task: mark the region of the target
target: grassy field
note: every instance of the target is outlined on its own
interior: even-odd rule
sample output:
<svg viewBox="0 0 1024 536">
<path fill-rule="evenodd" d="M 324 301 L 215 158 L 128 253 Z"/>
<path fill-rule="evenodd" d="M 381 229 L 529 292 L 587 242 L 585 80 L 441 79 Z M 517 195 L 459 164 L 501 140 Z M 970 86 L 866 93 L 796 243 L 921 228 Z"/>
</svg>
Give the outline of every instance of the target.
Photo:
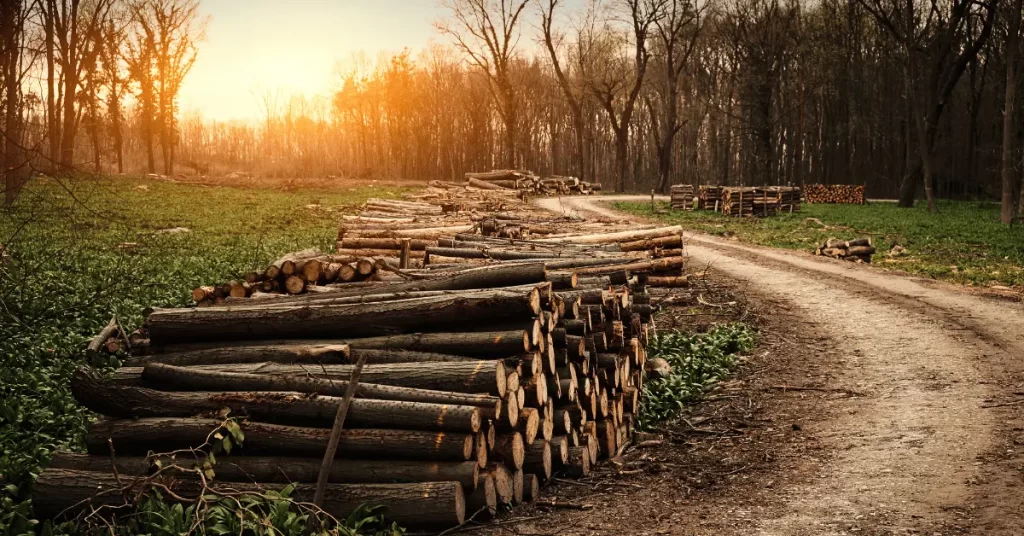
<svg viewBox="0 0 1024 536">
<path fill-rule="evenodd" d="M 999 224 L 999 208 L 997 204 L 970 202 L 940 201 L 938 214 L 929 214 L 922 202 L 912 209 L 902 209 L 891 203 L 873 203 L 866 205 L 803 205 L 803 212 L 766 218 L 737 218 L 704 211 L 672 211 L 655 217 L 695 230 L 761 245 L 809 251 L 829 237 L 846 238 L 871 236 L 878 250 L 872 263 L 914 274 L 972 285 L 985 286 L 1002 285 L 1024 290 L 1024 226 L 1007 227 Z M 651 217 L 650 203 L 617 203 L 618 208 L 639 215 Z M 902 254 L 889 255 L 896 244 L 906 249 Z M 658 210 L 667 210 L 667 204 L 659 204 Z"/>
<path fill-rule="evenodd" d="M 361 204 L 369 196 L 398 196 L 402 187 L 360 186 L 348 189 L 290 192 L 279 189 L 221 187 L 122 178 L 64 184 L 53 181 L 34 181 L 12 210 L 0 211 L 0 244 L 6 244 L 10 259 L 0 266 L 0 423 L 0 534 L 20 534 L 30 529 L 30 513 L 25 500 L 34 474 L 55 449 L 76 445 L 90 414 L 75 403 L 67 387 L 71 371 L 81 362 L 84 345 L 115 313 L 129 330 L 139 325 L 143 308 L 151 306 L 181 306 L 190 303 L 190 289 L 201 284 L 221 282 L 258 267 L 288 251 L 314 246 L 331 250 L 341 209 Z"/>
</svg>

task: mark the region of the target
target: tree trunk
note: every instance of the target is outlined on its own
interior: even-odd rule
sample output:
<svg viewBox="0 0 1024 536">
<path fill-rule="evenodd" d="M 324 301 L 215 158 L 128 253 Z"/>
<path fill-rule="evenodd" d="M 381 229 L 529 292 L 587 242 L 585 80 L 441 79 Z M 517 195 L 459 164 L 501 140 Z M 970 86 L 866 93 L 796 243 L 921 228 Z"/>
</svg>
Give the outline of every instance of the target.
<svg viewBox="0 0 1024 536">
<path fill-rule="evenodd" d="M 162 445 L 168 450 L 197 448 L 206 443 L 208 437 L 223 424 L 222 420 L 209 418 L 146 418 L 142 419 L 102 419 L 90 425 L 85 441 L 89 454 L 110 455 L 109 439 L 118 455 L 146 455 L 156 443 Z M 473 434 L 381 429 L 346 429 L 342 433 L 336 458 L 368 458 L 446 461 L 465 461 L 473 459 L 475 452 L 475 438 Z M 246 455 L 286 455 L 316 457 L 324 454 L 330 432 L 330 428 L 312 428 L 246 421 L 241 425 L 246 437 L 240 450 Z"/>
<path fill-rule="evenodd" d="M 376 483 L 459 482 L 467 491 L 476 489 L 480 469 L 475 461 L 455 462 L 434 462 L 399 460 L 352 460 L 338 459 L 333 462 L 329 475 L 329 482 L 355 484 Z M 315 483 L 320 469 L 320 460 L 312 458 L 277 456 L 232 456 L 218 458 L 215 468 L 217 482 Z M 177 464 L 181 469 L 170 473 L 177 477 L 197 477 L 190 472 L 194 464 L 202 464 L 205 460 L 203 454 L 197 451 L 195 460 L 186 455 L 176 459 L 118 456 L 113 463 L 121 477 L 146 477 L 153 471 L 155 459 L 160 459 L 165 469 Z M 109 456 L 78 454 L 59 452 L 51 459 L 50 468 L 112 473 L 112 462 Z"/>
<path fill-rule="evenodd" d="M 241 415 L 257 420 L 330 426 L 342 398 L 330 396 L 311 397 L 300 392 L 169 392 L 123 384 L 119 379 L 102 379 L 93 371 L 80 367 L 72 379 L 71 387 L 76 400 L 93 411 L 109 416 L 120 417 L 184 417 L 217 412 L 226 407 Z M 368 399 L 357 399 L 352 401 L 348 419 L 350 425 L 363 428 L 382 427 L 468 432 L 478 432 L 483 414 L 479 407 Z"/>
<path fill-rule="evenodd" d="M 496 290 L 488 295 L 475 295 L 471 297 L 451 296 L 377 303 L 334 306 L 284 306 L 272 309 L 262 308 L 235 309 L 229 308 L 157 309 L 144 321 L 154 344 L 195 341 L 242 340 L 270 337 L 293 338 L 330 337 L 342 333 L 352 337 L 384 335 L 407 329 L 438 330 L 444 327 L 465 323 L 468 317 L 480 321 L 520 317 L 534 317 L 540 313 L 540 297 L 537 289 L 527 291 L 506 291 Z"/>
<path fill-rule="evenodd" d="M 1017 51 L 1019 44 L 1019 35 L 1021 19 L 1022 0 L 1017 0 L 1014 4 L 1009 25 L 1005 56 L 1006 66 L 1006 83 L 1002 137 L 1001 160 L 1001 223 L 1009 225 L 1013 222 L 1015 212 L 1014 208 L 1014 192 L 1017 182 L 1014 171 L 1015 163 L 1013 158 L 1014 150 L 1013 146 L 1015 126 L 1014 119 L 1015 112 L 1016 74 Z M 1024 212 L 1024 205 L 1020 208 Z"/>
<path fill-rule="evenodd" d="M 461 524 L 464 520 L 465 506 L 462 486 L 456 482 L 430 482 L 405 484 L 333 484 L 328 487 L 323 506 L 325 512 L 342 520 L 356 510 L 368 504 L 381 507 L 386 518 L 403 526 L 413 527 L 432 526 L 441 527 Z M 65 514 L 77 513 L 88 507 L 124 505 L 126 497 L 145 491 L 146 480 L 123 483 L 115 474 L 63 469 L 47 469 L 40 474 L 35 483 L 33 497 L 35 512 L 40 518 L 49 519 Z M 173 490 L 175 495 L 193 499 L 202 493 L 208 493 L 199 481 L 180 479 L 159 479 L 158 481 Z M 233 492 L 246 492 L 259 493 L 282 486 L 237 482 L 224 487 Z M 292 496 L 296 501 L 311 501 L 314 491 L 312 484 L 296 484 Z M 165 500 L 173 500 L 173 494 L 164 494 Z M 125 485 L 139 489 L 123 490 Z M 215 483 L 211 490 L 218 490 Z"/>
</svg>

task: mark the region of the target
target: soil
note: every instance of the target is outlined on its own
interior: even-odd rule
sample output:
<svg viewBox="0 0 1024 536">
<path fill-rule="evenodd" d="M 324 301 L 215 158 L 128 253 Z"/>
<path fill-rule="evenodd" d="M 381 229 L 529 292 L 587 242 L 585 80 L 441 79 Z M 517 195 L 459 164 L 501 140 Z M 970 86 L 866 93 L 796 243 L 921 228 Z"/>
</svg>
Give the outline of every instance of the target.
<svg viewBox="0 0 1024 536">
<path fill-rule="evenodd" d="M 464 527 L 484 534 L 983 534 L 1023 534 L 1024 524 L 1024 307 L 1018 302 L 968 292 L 960 287 L 798 253 L 742 245 L 688 232 L 686 249 L 691 267 L 708 267 L 711 281 L 746 299 L 761 333 L 759 347 L 732 380 L 721 385 L 650 447 L 635 447 L 580 482 L 557 481 L 545 491 L 545 502 L 553 499 L 567 506 L 518 509 L 488 528 Z M 608 217 L 625 218 L 588 198 L 543 199 L 538 203 L 552 210 L 598 213 Z M 602 196 L 600 202 L 622 198 Z"/>
</svg>

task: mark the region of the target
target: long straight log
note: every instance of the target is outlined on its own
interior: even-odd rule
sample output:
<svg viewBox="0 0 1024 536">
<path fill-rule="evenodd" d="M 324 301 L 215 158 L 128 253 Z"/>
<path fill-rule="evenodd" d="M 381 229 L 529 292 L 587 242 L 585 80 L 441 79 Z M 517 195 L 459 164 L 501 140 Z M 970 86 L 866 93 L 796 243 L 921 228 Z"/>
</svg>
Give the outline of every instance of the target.
<svg viewBox="0 0 1024 536">
<path fill-rule="evenodd" d="M 497 396 L 503 396 L 507 387 L 508 372 L 502 360 L 459 361 L 440 366 L 433 362 L 368 365 L 364 368 L 362 377 L 369 383 L 423 389 L 444 390 L 463 393 L 485 393 Z M 271 363 L 262 364 L 206 365 L 191 367 L 197 370 L 216 372 L 228 372 L 286 377 L 308 377 L 344 381 L 352 371 L 352 365 L 295 365 Z M 121 367 L 111 378 L 111 382 L 126 385 L 137 384 L 136 380 L 141 377 L 142 369 L 134 367 Z"/>
<path fill-rule="evenodd" d="M 157 363 L 150 363 L 143 368 L 142 377 L 148 384 L 185 391 L 289 391 L 330 396 L 344 396 L 348 381 L 328 380 L 308 377 L 278 376 L 200 370 Z M 363 398 L 471 406 L 495 410 L 500 407 L 501 400 L 494 396 L 479 394 L 470 394 L 365 383 L 359 382 L 355 396 Z"/>
<path fill-rule="evenodd" d="M 139 366 L 154 361 L 171 365 L 184 366 L 207 364 L 252 363 L 272 362 L 285 363 L 349 363 L 350 351 L 348 345 L 340 342 L 321 344 L 269 344 L 265 345 L 213 348 L 141 358 L 130 358 L 124 363 L 129 366 Z"/>
<path fill-rule="evenodd" d="M 469 492 L 477 487 L 479 468 L 475 462 L 434 462 L 399 460 L 366 460 L 338 459 L 331 464 L 328 481 L 335 483 L 392 483 L 457 481 Z M 320 468 L 320 460 L 309 457 L 265 456 L 222 456 L 216 461 L 216 480 L 224 482 L 311 483 L 316 482 Z M 141 456 L 118 456 L 113 461 L 113 465 L 123 477 L 146 476 L 154 470 L 153 461 L 160 459 L 165 470 L 175 463 L 183 470 L 173 471 L 176 476 L 189 477 L 192 467 L 205 461 L 202 453 L 197 452 L 194 459 L 182 454 L 174 460 Z M 91 455 L 59 452 L 51 460 L 49 467 L 100 472 L 112 472 L 112 459 L 108 456 Z"/>
<path fill-rule="evenodd" d="M 327 487 L 323 507 L 326 512 L 339 519 L 344 519 L 352 512 L 366 504 L 379 505 L 385 518 L 405 526 L 453 526 L 463 523 L 465 515 L 464 490 L 458 482 L 430 482 L 406 484 L 332 484 Z M 124 483 L 114 474 L 53 468 L 43 471 L 36 480 L 33 492 L 33 505 L 36 515 L 46 520 L 65 514 L 75 514 L 88 507 L 124 505 L 126 496 L 135 496 L 145 490 L 146 480 Z M 169 478 L 159 481 L 175 494 L 163 494 L 165 500 L 173 500 L 174 495 L 190 499 L 209 492 L 199 481 Z M 236 482 L 224 487 L 234 492 L 262 493 L 281 486 Z M 314 493 L 314 485 L 297 483 L 291 496 L 298 501 L 311 501 Z M 212 491 L 216 492 L 219 486 L 212 483 Z M 124 490 L 126 485 L 131 488 L 134 483 L 134 489 Z"/>
<path fill-rule="evenodd" d="M 576 244 L 602 244 L 627 242 L 655 238 L 673 234 L 676 235 L 681 235 L 683 231 L 682 226 L 674 226 L 641 230 L 632 230 L 608 233 L 568 236 L 539 239 L 540 242 L 557 243 L 565 242 Z"/>
<path fill-rule="evenodd" d="M 287 423 L 303 423 L 330 425 L 342 400 L 338 397 L 325 396 L 311 397 L 303 393 L 283 392 L 168 392 L 119 384 L 102 378 L 95 372 L 80 366 L 72 378 L 71 388 L 76 400 L 93 411 L 115 417 L 184 417 L 217 412 L 228 407 L 235 413 L 258 420 Z M 349 410 L 348 422 L 354 427 L 401 427 L 411 429 L 470 432 L 479 431 L 482 419 L 481 409 L 473 406 L 453 406 L 442 404 L 364 399 L 354 399 Z"/>
<path fill-rule="evenodd" d="M 208 418 L 145 418 L 141 419 L 102 419 L 91 424 L 85 438 L 87 451 L 91 454 L 110 456 L 110 441 L 119 455 L 144 454 L 152 450 L 153 445 L 161 445 L 165 450 L 196 448 L 204 444 L 209 436 L 222 425 L 223 420 Z M 474 434 L 388 429 L 346 429 L 342 433 L 337 456 L 345 458 L 368 458 L 446 461 L 468 461 L 474 456 Z M 322 456 L 330 433 L 330 429 L 302 427 L 247 421 L 241 425 L 246 437 L 240 452 L 247 454 L 310 456 Z"/>
<path fill-rule="evenodd" d="M 442 327 L 464 323 L 467 316 L 479 321 L 535 316 L 541 312 L 539 292 L 533 291 L 495 291 L 487 296 L 476 294 L 472 297 L 441 297 L 368 304 L 333 306 L 290 306 L 277 308 L 233 310 L 229 308 L 157 309 L 145 321 L 151 340 L 155 343 L 283 337 L 310 338 L 343 335 L 353 337 L 383 335 L 410 328 L 435 331 Z"/>
<path fill-rule="evenodd" d="M 468 356 L 479 356 L 493 359 L 523 354 L 531 349 L 531 333 L 521 330 L 447 333 L 418 333 L 349 340 L 350 346 L 355 349 L 400 349 Z"/>
<path fill-rule="evenodd" d="M 659 272 L 682 268 L 684 265 L 684 257 L 666 257 L 653 260 L 606 266 L 600 266 L 578 269 L 577 274 L 583 275 L 603 274 L 616 271 L 627 270 L 631 272 L 645 271 L 646 272 Z"/>
</svg>

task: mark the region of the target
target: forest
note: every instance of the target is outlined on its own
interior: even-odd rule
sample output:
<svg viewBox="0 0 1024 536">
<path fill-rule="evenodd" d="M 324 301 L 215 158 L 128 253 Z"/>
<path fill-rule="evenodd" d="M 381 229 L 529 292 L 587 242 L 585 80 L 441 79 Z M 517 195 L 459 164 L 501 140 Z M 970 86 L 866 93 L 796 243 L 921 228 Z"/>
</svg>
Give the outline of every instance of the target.
<svg viewBox="0 0 1024 536">
<path fill-rule="evenodd" d="M 1004 224 L 1015 218 L 1021 200 L 1021 122 L 1015 114 L 1020 42 L 1021 0 L 725 0 L 583 0 L 444 0 L 445 17 L 435 22 L 439 36 L 431 47 L 341 63 L 333 93 L 314 97 L 269 90 L 243 98 L 257 98 L 263 115 L 259 120 L 219 122 L 179 111 L 178 92 L 202 46 L 204 23 L 199 0 L 9 0 L 0 6 L 0 64 L 4 183 L 8 204 L 34 174 L 143 173 L 202 175 L 237 173 L 279 177 L 454 179 L 471 170 L 519 167 L 543 174 L 575 175 L 615 191 L 666 191 L 672 183 L 743 185 L 833 183 L 863 184 L 872 198 L 898 198 L 902 206 L 912 205 L 916 197 L 1002 200 Z"/>
</svg>

